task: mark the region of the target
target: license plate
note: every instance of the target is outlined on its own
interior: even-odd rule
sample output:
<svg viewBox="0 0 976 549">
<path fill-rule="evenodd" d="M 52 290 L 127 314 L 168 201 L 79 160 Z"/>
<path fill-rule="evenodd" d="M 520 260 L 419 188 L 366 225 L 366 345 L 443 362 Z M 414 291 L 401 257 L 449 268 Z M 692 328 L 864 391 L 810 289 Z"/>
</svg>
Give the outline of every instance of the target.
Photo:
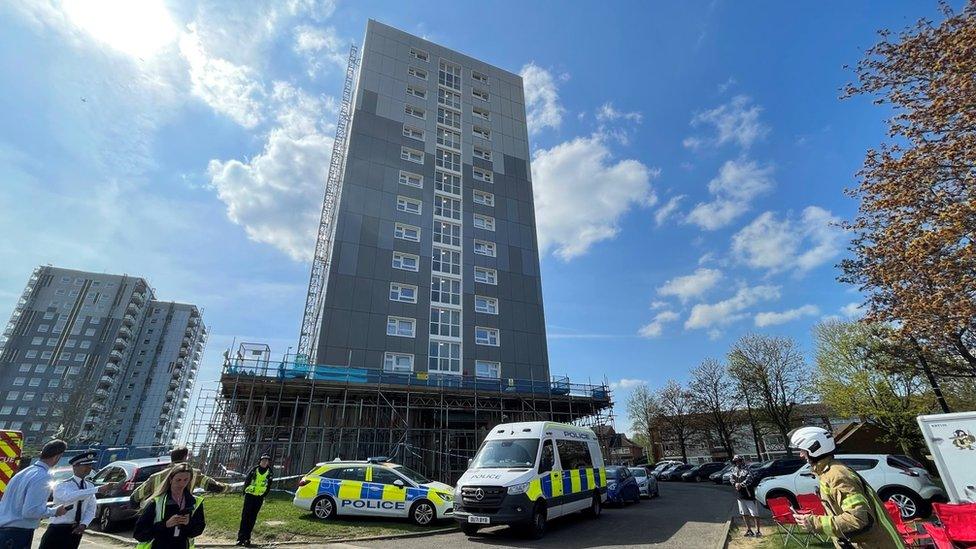
<svg viewBox="0 0 976 549">
<path fill-rule="evenodd" d="M 467 519 L 469 523 L 486 524 L 490 524 L 490 517 L 482 516 L 477 516 L 469 515 Z"/>
</svg>

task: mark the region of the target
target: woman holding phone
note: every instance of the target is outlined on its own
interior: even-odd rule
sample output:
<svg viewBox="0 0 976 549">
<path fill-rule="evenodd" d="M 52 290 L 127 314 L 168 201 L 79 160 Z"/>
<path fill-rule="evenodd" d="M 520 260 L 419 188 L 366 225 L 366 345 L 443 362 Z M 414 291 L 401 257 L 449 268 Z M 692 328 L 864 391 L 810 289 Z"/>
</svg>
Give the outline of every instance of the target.
<svg viewBox="0 0 976 549">
<path fill-rule="evenodd" d="M 194 472 L 189 464 L 181 463 L 172 467 L 164 480 L 140 514 L 134 529 L 134 538 L 140 542 L 135 549 L 193 549 L 193 539 L 201 534 L 205 527 L 204 513 L 201 498 L 196 498 L 189 492 Z"/>
</svg>

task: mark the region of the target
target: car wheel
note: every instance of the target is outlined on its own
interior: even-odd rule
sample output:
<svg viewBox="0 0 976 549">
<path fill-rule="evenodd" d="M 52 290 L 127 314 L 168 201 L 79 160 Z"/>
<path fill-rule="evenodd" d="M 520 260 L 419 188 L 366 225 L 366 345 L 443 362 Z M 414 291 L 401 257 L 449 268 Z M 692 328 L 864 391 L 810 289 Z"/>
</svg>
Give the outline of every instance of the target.
<svg viewBox="0 0 976 549">
<path fill-rule="evenodd" d="M 98 515 L 98 529 L 103 532 L 108 532 L 112 530 L 115 524 L 111 517 L 111 512 L 109 506 L 103 506 Z"/>
<path fill-rule="evenodd" d="M 531 520 L 527 526 L 526 531 L 527 536 L 533 539 L 541 539 L 546 534 L 547 521 L 547 516 L 545 507 L 541 505 L 537 505 L 535 509 Z"/>
<path fill-rule="evenodd" d="M 411 507 L 410 514 L 410 518 L 416 525 L 423 526 L 427 526 L 433 523 L 436 519 L 436 511 L 432 503 L 426 500 L 420 500 Z"/>
<path fill-rule="evenodd" d="M 312 505 L 312 510 L 315 517 L 321 520 L 328 520 L 333 518 L 336 513 L 336 508 L 334 500 L 328 496 L 322 496 L 314 501 Z"/>
<path fill-rule="evenodd" d="M 479 530 L 479 526 L 477 524 L 463 523 L 462 522 L 461 527 L 462 532 L 467 536 L 476 536 Z"/>
<path fill-rule="evenodd" d="M 590 518 L 597 519 L 601 516 L 602 510 L 602 503 L 600 495 L 597 491 L 593 496 L 591 503 L 591 505 L 585 512 Z"/>
<path fill-rule="evenodd" d="M 897 488 L 886 491 L 881 498 L 884 501 L 890 501 L 896 504 L 900 511 L 903 520 L 909 520 L 920 517 L 923 513 L 924 503 L 921 498 L 907 490 Z"/>
</svg>

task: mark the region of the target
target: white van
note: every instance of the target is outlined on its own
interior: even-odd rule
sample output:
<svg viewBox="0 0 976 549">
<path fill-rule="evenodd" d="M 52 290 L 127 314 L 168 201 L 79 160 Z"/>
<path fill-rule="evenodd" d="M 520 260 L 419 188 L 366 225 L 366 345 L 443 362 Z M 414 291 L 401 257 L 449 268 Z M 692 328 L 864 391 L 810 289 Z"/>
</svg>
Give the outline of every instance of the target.
<svg viewBox="0 0 976 549">
<path fill-rule="evenodd" d="M 465 534 L 474 536 L 480 527 L 494 525 L 520 525 L 533 538 L 543 537 L 548 519 L 583 510 L 593 517 L 599 517 L 607 495 L 607 483 L 603 457 L 595 433 L 590 429 L 556 422 L 525 422 L 498 425 L 491 430 L 458 482 L 455 492 L 455 516 Z"/>
</svg>

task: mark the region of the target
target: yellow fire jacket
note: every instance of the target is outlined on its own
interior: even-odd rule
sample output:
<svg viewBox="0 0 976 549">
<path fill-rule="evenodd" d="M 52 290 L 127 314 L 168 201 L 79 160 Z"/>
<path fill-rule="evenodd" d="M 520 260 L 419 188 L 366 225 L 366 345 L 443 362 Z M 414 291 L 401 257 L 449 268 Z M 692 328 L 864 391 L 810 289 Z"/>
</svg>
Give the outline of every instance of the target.
<svg viewBox="0 0 976 549">
<path fill-rule="evenodd" d="M 827 512 L 826 516 L 818 517 L 815 523 L 816 529 L 833 539 L 835 547 L 842 549 L 856 548 L 875 549 L 904 549 L 904 545 L 884 507 L 880 499 L 871 487 L 865 483 L 861 477 L 847 466 L 829 457 L 813 464 L 812 471 L 819 479 L 819 494 Z"/>
</svg>

